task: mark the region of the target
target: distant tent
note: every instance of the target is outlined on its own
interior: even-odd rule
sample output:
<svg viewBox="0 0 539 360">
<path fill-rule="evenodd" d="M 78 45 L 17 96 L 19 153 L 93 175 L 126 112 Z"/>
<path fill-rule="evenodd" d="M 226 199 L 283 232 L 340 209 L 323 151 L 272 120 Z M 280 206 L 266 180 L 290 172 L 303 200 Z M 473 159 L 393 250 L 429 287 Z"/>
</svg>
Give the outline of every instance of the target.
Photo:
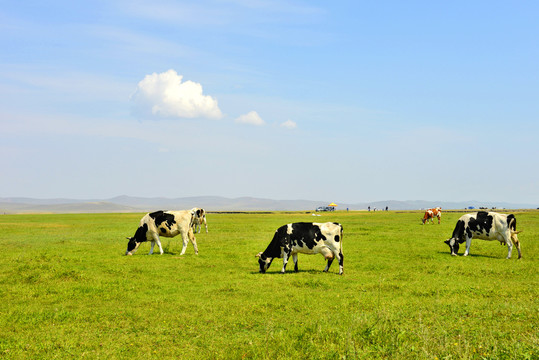
<svg viewBox="0 0 539 360">
<path fill-rule="evenodd" d="M 327 206 L 333 207 L 337 207 L 337 204 L 336 204 L 332 202 L 332 203 Z"/>
</svg>

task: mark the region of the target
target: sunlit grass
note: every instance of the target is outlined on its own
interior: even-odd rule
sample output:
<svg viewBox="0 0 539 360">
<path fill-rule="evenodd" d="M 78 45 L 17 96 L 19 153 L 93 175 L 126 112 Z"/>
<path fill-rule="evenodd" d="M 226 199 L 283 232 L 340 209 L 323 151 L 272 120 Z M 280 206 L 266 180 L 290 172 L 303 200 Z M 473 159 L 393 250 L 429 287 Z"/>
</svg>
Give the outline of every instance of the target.
<svg viewBox="0 0 539 360">
<path fill-rule="evenodd" d="M 148 256 L 149 244 L 144 244 L 132 258 L 124 256 L 128 236 L 132 236 L 143 214 L 31 215 L 0 215 L 0 300 L 2 304 L 0 322 L 0 358 L 106 358 L 265 359 L 309 358 L 314 359 L 416 358 L 425 359 L 531 359 L 539 357 L 538 330 L 538 254 L 539 212 L 516 213 L 524 259 L 505 260 L 507 249 L 494 242 L 473 240 L 470 257 L 452 257 L 443 241 L 450 236 L 459 213 L 444 213 L 441 225 L 420 225 L 420 212 L 337 212 L 315 217 L 308 213 L 236 214 L 208 214 L 209 234 L 197 234 L 200 254 L 196 256 L 191 245 L 181 258 L 181 238 L 163 239 L 165 254 Z M 266 274 L 259 274 L 255 255 L 269 244 L 276 227 L 294 221 L 339 221 L 344 227 L 344 275 L 338 276 L 338 265 L 325 274 L 323 256 L 299 255 L 299 273 L 278 274 L 282 264 L 278 258 Z"/>
</svg>

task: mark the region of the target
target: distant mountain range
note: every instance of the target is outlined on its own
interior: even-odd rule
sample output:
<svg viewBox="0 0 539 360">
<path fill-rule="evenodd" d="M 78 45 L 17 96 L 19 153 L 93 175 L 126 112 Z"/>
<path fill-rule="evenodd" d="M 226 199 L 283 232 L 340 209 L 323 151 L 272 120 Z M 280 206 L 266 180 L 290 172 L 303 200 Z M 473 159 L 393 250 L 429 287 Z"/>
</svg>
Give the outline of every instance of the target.
<svg viewBox="0 0 539 360">
<path fill-rule="evenodd" d="M 293 200 L 275 200 L 249 197 L 229 198 L 214 196 L 210 196 L 175 198 L 165 198 L 161 197 L 151 198 L 124 196 L 119 196 L 114 198 L 97 200 L 58 199 L 41 199 L 14 197 L 10 198 L 0 198 L 0 214 L 21 213 L 81 213 L 134 212 L 148 212 L 160 209 L 164 210 L 183 209 L 189 209 L 195 207 L 201 207 L 210 212 L 225 211 L 313 211 L 320 206 L 327 206 L 331 201 Z M 388 200 L 364 203 L 337 203 L 337 210 L 363 210 L 368 208 L 375 209 L 383 209 L 387 207 L 391 210 L 416 210 L 439 206 L 445 209 L 463 209 L 471 206 L 475 208 L 482 207 L 504 209 L 524 209 L 537 208 L 539 204 L 521 204 L 502 202 L 485 202 L 475 201 L 455 202 L 415 200 L 403 201 Z"/>
</svg>

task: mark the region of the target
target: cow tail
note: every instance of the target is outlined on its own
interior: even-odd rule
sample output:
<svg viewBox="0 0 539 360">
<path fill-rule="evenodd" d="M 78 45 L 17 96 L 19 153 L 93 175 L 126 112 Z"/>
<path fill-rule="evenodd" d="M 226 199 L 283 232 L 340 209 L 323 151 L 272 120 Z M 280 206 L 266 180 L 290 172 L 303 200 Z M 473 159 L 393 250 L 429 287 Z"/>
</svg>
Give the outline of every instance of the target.
<svg viewBox="0 0 539 360">
<path fill-rule="evenodd" d="M 516 231 L 516 218 L 513 216 L 512 216 L 509 221 L 509 229 L 511 234 L 511 238 L 513 242 L 515 242 L 519 247 L 519 242 L 517 236 L 521 231 Z"/>
<path fill-rule="evenodd" d="M 195 215 L 194 211 L 192 211 L 190 212 L 191 216 L 189 228 L 190 229 L 192 228 L 194 223 L 195 218 L 194 214 Z"/>
<path fill-rule="evenodd" d="M 339 265 L 340 269 L 339 274 L 341 274 L 342 276 L 343 270 L 343 264 L 344 260 L 343 249 L 343 226 L 340 224 L 339 223 L 340 229 L 341 242 L 340 247 L 340 252 L 339 257 L 340 255 Z"/>
<path fill-rule="evenodd" d="M 516 219 L 513 215 L 513 217 L 511 217 L 509 225 L 509 229 L 510 229 L 512 233 L 516 231 Z"/>
<path fill-rule="evenodd" d="M 340 223 L 339 225 L 340 227 L 340 231 L 341 247 L 341 253 L 342 255 L 343 239 L 343 227 Z"/>
</svg>

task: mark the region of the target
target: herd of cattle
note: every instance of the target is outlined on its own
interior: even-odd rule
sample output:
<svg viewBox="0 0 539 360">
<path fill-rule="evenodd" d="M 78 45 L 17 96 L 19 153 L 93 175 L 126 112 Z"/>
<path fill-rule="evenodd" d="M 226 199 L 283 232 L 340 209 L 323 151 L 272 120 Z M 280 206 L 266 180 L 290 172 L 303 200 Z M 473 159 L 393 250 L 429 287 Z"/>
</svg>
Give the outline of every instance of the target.
<svg viewBox="0 0 539 360">
<path fill-rule="evenodd" d="M 283 258 L 283 266 L 280 273 L 285 273 L 288 261 L 291 255 L 294 262 L 294 270 L 298 272 L 298 254 L 322 254 L 327 261 L 324 272 L 328 271 L 334 259 L 338 259 L 339 267 L 339 274 L 343 274 L 343 255 L 342 250 L 343 228 L 341 224 L 332 222 L 320 223 L 299 222 L 283 225 L 276 230 L 273 239 L 265 250 L 257 254 L 261 274 L 265 273 L 275 258 Z M 174 211 L 158 211 L 146 214 L 141 220 L 140 224 L 133 237 L 128 237 L 128 241 L 126 255 L 132 255 L 143 242 L 151 241 L 150 255 L 153 254 L 154 244 L 158 245 L 160 254 L 164 254 L 159 237 L 174 237 L 180 234 L 183 242 L 183 246 L 180 255 L 185 254 L 189 240 L 193 245 L 195 254 L 199 253 L 194 233 L 201 231 L 202 223 L 208 233 L 205 209 L 195 208 L 190 210 Z M 459 249 L 459 244 L 466 243 L 465 257 L 469 252 L 472 238 L 487 240 L 497 240 L 502 245 L 507 245 L 508 249 L 507 259 L 511 258 L 514 243 L 518 251 L 518 258 L 521 259 L 521 249 L 517 234 L 521 231 L 516 231 L 516 220 L 513 214 L 502 214 L 494 212 L 478 211 L 480 212 L 462 215 L 458 220 L 452 235 L 445 243 L 450 247 L 451 255 L 456 256 Z M 422 220 L 423 224 L 436 217 L 441 221 L 441 207 L 431 209 L 427 209 Z"/>
</svg>

